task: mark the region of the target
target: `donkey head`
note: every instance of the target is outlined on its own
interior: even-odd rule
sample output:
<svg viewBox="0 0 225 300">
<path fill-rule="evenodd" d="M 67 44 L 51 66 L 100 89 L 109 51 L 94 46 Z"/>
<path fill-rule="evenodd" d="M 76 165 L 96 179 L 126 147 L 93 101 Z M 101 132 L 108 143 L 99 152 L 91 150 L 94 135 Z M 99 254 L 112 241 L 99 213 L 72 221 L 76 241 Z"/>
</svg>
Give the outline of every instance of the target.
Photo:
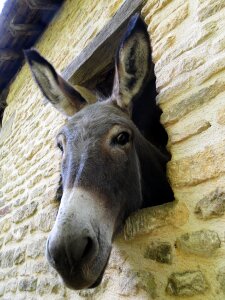
<svg viewBox="0 0 225 300">
<path fill-rule="evenodd" d="M 61 171 L 63 192 L 57 217 L 53 228 L 49 236 L 46 249 L 48 261 L 58 272 L 67 286 L 74 289 L 90 288 L 98 285 L 102 278 L 110 254 L 112 242 L 115 235 L 121 227 L 126 217 L 132 212 L 144 206 L 144 197 L 147 196 L 149 201 L 161 197 L 165 202 L 167 194 L 172 195 L 164 173 L 165 166 L 167 159 L 151 144 L 144 138 L 131 120 L 133 100 L 138 96 L 148 78 L 149 71 L 151 67 L 151 55 L 149 39 L 145 25 L 137 14 L 136 15 L 131 18 L 129 25 L 116 56 L 114 84 L 112 94 L 108 99 L 89 105 L 75 89 L 59 75 L 47 61 L 34 50 L 29 50 L 25 52 L 27 60 L 31 68 L 34 77 L 46 98 L 60 111 L 69 117 L 67 122 L 58 134 L 57 139 L 58 146 L 62 152 L 62 164 Z"/>
</svg>

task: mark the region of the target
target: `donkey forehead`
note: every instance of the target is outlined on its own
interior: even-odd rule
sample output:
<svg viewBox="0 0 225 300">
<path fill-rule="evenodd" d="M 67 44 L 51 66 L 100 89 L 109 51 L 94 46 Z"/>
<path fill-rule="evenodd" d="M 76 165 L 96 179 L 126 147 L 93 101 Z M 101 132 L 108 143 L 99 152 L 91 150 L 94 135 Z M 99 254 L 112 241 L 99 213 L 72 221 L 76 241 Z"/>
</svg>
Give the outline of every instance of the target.
<svg viewBox="0 0 225 300">
<path fill-rule="evenodd" d="M 62 133 L 66 135 L 72 136 L 76 135 L 80 132 L 82 132 L 82 136 L 85 132 L 89 136 L 96 137 L 96 138 L 108 132 L 113 126 L 117 125 L 134 130 L 135 126 L 128 116 L 128 114 L 124 113 L 121 109 L 111 104 L 101 103 L 102 102 L 93 104 L 87 106 L 70 118 L 67 122 L 63 127 L 59 134 Z"/>
</svg>

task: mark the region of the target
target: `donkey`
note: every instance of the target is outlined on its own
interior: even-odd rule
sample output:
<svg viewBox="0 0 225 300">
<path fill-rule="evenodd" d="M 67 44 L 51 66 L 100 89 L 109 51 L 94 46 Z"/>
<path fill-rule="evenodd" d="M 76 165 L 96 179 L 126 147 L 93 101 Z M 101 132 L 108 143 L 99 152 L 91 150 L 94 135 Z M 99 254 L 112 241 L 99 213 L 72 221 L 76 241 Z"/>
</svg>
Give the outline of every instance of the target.
<svg viewBox="0 0 225 300">
<path fill-rule="evenodd" d="M 150 70 L 152 65 L 150 43 L 145 23 L 141 19 L 137 13 L 131 18 L 127 29 L 118 49 L 115 61 L 115 71 L 114 82 L 111 96 L 103 101 L 101 100 L 89 106 L 86 101 L 76 90 L 57 73 L 51 64 L 47 61 L 34 49 L 24 51 L 34 78 L 44 95 L 51 103 L 57 109 L 68 117 L 67 121 L 57 136 L 57 143 L 62 153 L 61 175 L 62 179 L 62 196 L 55 223 L 47 241 L 46 253 L 49 263 L 57 270 L 66 286 L 72 289 L 92 288 L 100 284 L 110 255 L 113 239 L 121 228 L 126 218 L 133 212 L 140 208 L 161 204 L 173 200 L 173 193 L 167 180 L 166 173 L 166 164 L 169 158 L 144 137 L 132 120 L 132 104 L 140 94 L 148 79 Z"/>
</svg>

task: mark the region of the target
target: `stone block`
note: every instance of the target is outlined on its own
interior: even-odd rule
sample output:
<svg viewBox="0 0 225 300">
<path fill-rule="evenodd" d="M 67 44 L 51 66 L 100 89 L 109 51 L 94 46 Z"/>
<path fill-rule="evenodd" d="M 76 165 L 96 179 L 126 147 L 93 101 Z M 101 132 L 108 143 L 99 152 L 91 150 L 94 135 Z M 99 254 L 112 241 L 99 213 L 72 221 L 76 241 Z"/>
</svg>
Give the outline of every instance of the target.
<svg viewBox="0 0 225 300">
<path fill-rule="evenodd" d="M 16 198 L 14 202 L 13 201 L 13 206 L 16 207 L 18 207 L 24 204 L 25 204 L 25 203 L 28 199 L 28 195 L 29 197 L 28 193 L 26 193 L 24 194 L 19 196 L 17 200 Z"/>
<path fill-rule="evenodd" d="M 1 134 L 0 147 L 2 146 L 2 145 L 9 137 L 11 135 L 14 122 L 15 116 L 15 111 L 10 117 L 4 124 L 1 130 Z"/>
<path fill-rule="evenodd" d="M 172 273 L 168 279 L 168 284 L 166 290 L 166 292 L 170 295 L 182 297 L 185 296 L 192 296 L 202 294 L 204 294 L 208 288 L 209 287 L 201 271 L 185 271 L 187 272 L 177 273 Z"/>
<path fill-rule="evenodd" d="M 52 208 L 51 211 L 49 210 L 40 214 L 38 217 L 37 224 L 38 229 L 44 232 L 49 232 L 52 228 L 55 222 L 56 217 L 58 209 L 56 208 Z"/>
<path fill-rule="evenodd" d="M 16 250 L 12 249 L 10 250 L 9 250 L 1 252 L 0 259 L 1 265 L 0 263 L 1 267 L 2 268 L 11 268 L 13 266 L 14 258 L 14 251 Z"/>
<path fill-rule="evenodd" d="M 212 44 L 210 51 L 212 54 L 216 54 L 219 53 L 225 49 L 225 36 L 223 32 L 218 38 L 213 39 Z"/>
<path fill-rule="evenodd" d="M 31 142 L 28 146 L 27 144 L 27 151 L 24 156 L 25 156 L 26 160 L 30 160 L 40 151 L 43 146 L 43 143 L 41 143 L 34 145 L 33 141 L 32 144 Z"/>
<path fill-rule="evenodd" d="M 36 175 L 28 182 L 27 186 L 29 189 L 35 186 L 40 182 L 43 177 L 43 176 L 42 174 L 38 174 Z"/>
<path fill-rule="evenodd" d="M 5 237 L 4 241 L 5 245 L 12 241 L 13 240 L 13 236 L 12 233 L 8 233 Z"/>
<path fill-rule="evenodd" d="M 37 288 L 37 293 L 41 296 L 45 295 L 43 294 L 48 294 L 52 296 L 54 299 L 55 295 L 60 295 L 63 297 L 65 294 L 65 286 L 62 286 L 64 285 L 60 283 L 58 279 L 50 278 L 43 278 L 38 281 Z"/>
<path fill-rule="evenodd" d="M 224 266 L 220 268 L 217 273 L 217 281 L 219 282 L 220 286 L 221 289 L 224 295 L 225 295 L 225 268 Z"/>
<path fill-rule="evenodd" d="M 44 256 L 45 252 L 45 247 L 47 239 L 48 238 L 40 238 L 42 239 L 38 239 L 38 240 L 31 243 L 27 246 L 27 256 L 32 258 L 34 259 L 40 256 Z"/>
<path fill-rule="evenodd" d="M 139 283 L 138 286 L 145 291 L 146 291 L 149 296 L 153 299 L 155 299 L 157 296 L 157 288 L 156 284 L 155 279 L 152 273 L 147 271 L 139 271 L 141 272 L 137 272 L 137 275 Z"/>
<path fill-rule="evenodd" d="M 19 272 L 18 271 L 18 267 L 16 266 L 17 267 L 13 267 L 8 270 L 6 274 L 6 277 L 10 279 L 12 278 L 16 278 L 18 276 Z"/>
<path fill-rule="evenodd" d="M 0 297 L 4 295 L 5 289 L 5 285 L 0 285 Z"/>
<path fill-rule="evenodd" d="M 224 91 L 224 87 L 225 83 L 223 80 L 217 79 L 214 83 L 202 88 L 196 92 L 193 93 L 188 96 L 184 97 L 180 102 L 173 105 L 166 111 L 162 114 L 161 121 L 164 125 L 167 125 L 172 124 L 178 121 L 190 112 L 196 109 L 201 107 L 203 104 L 208 103 L 213 99 L 220 93 Z"/>
<path fill-rule="evenodd" d="M 142 209 L 132 214 L 126 221 L 124 228 L 124 236 L 126 240 L 132 239 L 138 235 L 149 234 L 162 227 L 168 227 L 169 225 L 176 226 L 181 226 L 185 224 L 188 220 L 189 214 L 187 207 L 184 203 L 178 203 L 174 201 L 174 202 L 158 206 Z"/>
<path fill-rule="evenodd" d="M 4 241 L 4 237 L 1 237 L 0 240 L 0 249 L 3 245 Z"/>
<path fill-rule="evenodd" d="M 187 56 L 183 55 L 182 59 L 177 59 L 167 66 L 163 68 L 161 72 L 158 72 L 157 79 L 157 86 L 160 90 L 161 89 L 166 86 L 171 82 L 175 81 L 176 79 L 182 75 L 186 74 L 189 76 L 195 69 L 197 73 L 198 71 L 200 66 L 202 66 L 205 62 L 205 58 L 201 56 L 203 55 L 201 54 L 190 54 Z M 198 76 L 201 78 L 202 74 Z"/>
<path fill-rule="evenodd" d="M 143 7 L 141 12 L 144 17 L 145 15 L 145 17 L 151 12 L 151 8 L 155 6 L 158 2 L 158 0 L 150 0 L 152 1 L 147 1 L 147 2 L 144 7 Z"/>
<path fill-rule="evenodd" d="M 25 261 L 26 247 L 19 247 L 15 249 L 14 256 L 14 264 L 17 265 L 21 264 Z"/>
<path fill-rule="evenodd" d="M 214 76 L 218 76 L 218 73 L 224 71 L 225 69 L 225 61 L 224 63 L 225 58 L 225 54 L 223 53 L 222 53 L 218 55 L 212 60 L 210 60 L 196 71 L 194 75 L 196 79 L 195 84 L 198 85 L 199 85 L 205 82 L 210 79 Z"/>
<path fill-rule="evenodd" d="M 197 153 L 186 157 L 181 159 L 171 161 L 167 164 L 168 170 L 168 175 L 170 179 L 171 184 L 175 187 L 194 186 L 198 184 L 206 181 L 210 179 L 216 178 L 220 176 L 225 173 L 225 166 L 224 159 L 225 161 L 224 152 L 224 144 L 221 140 L 221 142 L 216 144 L 216 143 L 212 146 L 205 147 L 203 151 Z"/>
<path fill-rule="evenodd" d="M 4 218 L 0 223 L 0 233 L 4 233 L 8 232 L 11 227 L 11 222 L 10 218 Z"/>
<path fill-rule="evenodd" d="M 162 22 L 159 25 L 152 33 L 151 36 L 151 38 L 153 41 L 155 43 L 163 38 L 166 34 L 170 32 L 184 21 L 188 15 L 189 9 L 188 1 L 176 9 L 175 11 Z M 150 28 L 147 29 L 150 31 Z"/>
<path fill-rule="evenodd" d="M 6 280 L 5 279 L 6 277 L 6 273 L 2 272 L 0 272 L 0 281 Z"/>
<path fill-rule="evenodd" d="M 152 1 L 148 1 L 145 6 L 144 6 L 142 10 L 142 13 L 145 17 L 147 14 L 151 14 L 152 16 L 160 10 L 161 10 L 168 4 L 173 0 L 161 0 L 160 2 L 157 0 L 150 0 Z"/>
<path fill-rule="evenodd" d="M 50 265 L 49 265 L 47 261 L 46 263 L 46 258 L 44 256 L 43 261 L 39 261 L 33 264 L 32 270 L 32 274 L 36 273 L 39 274 L 44 274 L 48 273 L 50 269 Z"/>
<path fill-rule="evenodd" d="M 6 201 L 5 200 L 4 198 L 3 200 L 3 192 L 0 191 L 0 207 L 4 206 Z"/>
<path fill-rule="evenodd" d="M 218 188 L 213 191 L 207 195 L 202 198 L 202 199 L 198 201 L 195 208 L 195 212 L 198 217 L 204 219 L 209 219 L 214 217 L 218 217 L 223 215 L 225 211 L 225 192 L 221 189 Z"/>
<path fill-rule="evenodd" d="M 212 16 L 218 12 L 220 12 L 225 6 L 225 2 L 222 0 L 205 0 L 201 6 L 199 6 L 197 13 L 199 21 L 201 21 L 201 22 Z"/>
<path fill-rule="evenodd" d="M 20 280 L 18 286 L 18 287 L 20 291 L 24 291 L 31 292 L 36 290 L 37 284 L 37 278 L 31 277 L 29 278 L 25 278 Z"/>
<path fill-rule="evenodd" d="M 224 126 L 225 124 L 225 107 L 221 107 L 217 113 L 217 123 Z"/>
<path fill-rule="evenodd" d="M 11 281 L 7 282 L 5 289 L 5 293 L 8 292 L 15 293 L 17 290 L 17 280 L 13 279 L 14 280 L 9 280 Z"/>
<path fill-rule="evenodd" d="M 22 226 L 18 228 L 14 229 L 13 234 L 13 238 L 18 242 L 22 240 L 26 235 L 28 233 L 29 225 L 25 225 L 23 226 Z"/>
<path fill-rule="evenodd" d="M 45 192 L 46 188 L 46 184 L 44 183 L 42 184 L 41 184 L 33 189 L 30 194 L 30 199 L 34 200 L 35 199 L 40 196 L 43 196 Z"/>
<path fill-rule="evenodd" d="M 135 272 L 131 270 L 127 270 L 123 272 L 122 272 L 119 283 L 119 287 L 118 294 L 122 296 L 131 297 L 131 296 L 133 297 L 137 295 L 138 291 L 137 272 Z"/>
<path fill-rule="evenodd" d="M 0 209 L 0 218 L 5 216 L 11 212 L 11 204 L 9 205 L 7 205 L 1 208 Z"/>
<path fill-rule="evenodd" d="M 137 298 L 138 300 L 138 293 L 140 289 L 146 292 L 148 296 L 146 296 L 151 298 L 149 299 L 155 299 L 157 295 L 155 279 L 152 273 L 147 271 L 140 271 L 126 270 L 122 272 L 120 277 L 118 294 L 123 297 Z"/>
<path fill-rule="evenodd" d="M 209 128 L 211 127 L 211 125 L 208 121 L 204 120 L 199 120 L 201 121 L 195 121 L 191 123 L 186 125 L 182 124 L 177 130 L 171 129 L 171 131 L 169 135 L 169 143 L 171 144 L 175 144 L 181 142 L 201 133 L 205 131 Z"/>
<path fill-rule="evenodd" d="M 189 253 L 202 256 L 211 256 L 217 249 L 221 247 L 221 243 L 220 239 L 218 235 L 215 231 L 209 230 L 204 229 L 204 230 L 197 231 L 186 233 L 177 238 L 176 243 L 177 248 L 187 253 Z"/>
<path fill-rule="evenodd" d="M 186 36 L 185 34 L 185 40 L 181 39 L 179 43 L 177 44 L 175 48 L 173 47 L 164 54 L 159 61 L 156 62 L 155 66 L 155 70 L 156 74 L 157 74 L 163 70 L 165 66 L 166 66 L 170 63 L 176 58 L 177 58 L 186 52 L 191 50 L 200 45 L 208 38 L 218 29 L 218 24 L 214 21 L 212 21 L 205 24 L 200 25 L 198 24 L 194 24 L 191 28 L 191 29 Z M 190 79 L 190 74 L 189 77 Z"/>
<path fill-rule="evenodd" d="M 164 242 L 152 242 L 152 243 L 148 245 L 146 249 L 145 248 L 144 258 L 154 260 L 160 263 L 172 264 L 172 247 L 170 243 Z"/>
<path fill-rule="evenodd" d="M 12 218 L 12 222 L 16 223 L 20 223 L 21 222 L 27 218 L 32 216 L 33 215 L 34 215 L 37 210 L 38 203 L 34 201 L 30 202 L 32 203 L 26 204 L 24 205 L 13 214 Z"/>
<path fill-rule="evenodd" d="M 153 59 L 154 62 L 158 61 L 165 52 L 167 50 L 172 47 L 175 43 L 176 39 L 175 35 L 170 34 L 162 40 L 157 43 L 157 47 L 154 48 L 153 51 L 152 55 Z"/>
</svg>

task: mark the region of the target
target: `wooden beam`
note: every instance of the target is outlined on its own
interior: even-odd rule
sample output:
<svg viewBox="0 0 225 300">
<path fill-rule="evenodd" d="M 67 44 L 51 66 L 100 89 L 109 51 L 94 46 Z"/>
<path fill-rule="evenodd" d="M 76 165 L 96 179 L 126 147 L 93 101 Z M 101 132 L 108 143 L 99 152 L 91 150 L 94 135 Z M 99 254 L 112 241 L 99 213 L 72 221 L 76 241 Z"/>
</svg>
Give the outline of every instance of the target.
<svg viewBox="0 0 225 300">
<path fill-rule="evenodd" d="M 89 80 L 98 74 L 104 69 L 111 64 L 113 64 L 115 52 L 118 46 L 118 44 L 127 25 L 130 18 L 135 12 L 140 11 L 145 1 L 141 0 L 126 0 L 124 3 L 114 16 L 99 33 L 89 44 L 81 53 L 80 55 L 73 60 L 63 73 L 63 77 L 68 80 L 70 80 L 73 84 L 84 85 Z"/>
<path fill-rule="evenodd" d="M 17 51 L 9 48 L 0 48 L 0 61 L 10 60 L 14 60 L 18 59 L 22 56 L 22 52 L 21 51 Z"/>
<path fill-rule="evenodd" d="M 54 0 L 50 1 L 44 0 L 26 0 L 26 2 L 30 9 L 34 9 L 47 10 L 54 10 L 58 9 L 61 4 L 62 4 L 62 0 Z"/>
<path fill-rule="evenodd" d="M 14 17 L 10 23 L 9 29 L 12 35 L 15 36 L 25 35 L 29 36 L 31 35 L 35 35 L 39 33 L 43 30 L 43 26 L 42 26 L 38 24 L 19 24 L 15 23 Z"/>
</svg>

